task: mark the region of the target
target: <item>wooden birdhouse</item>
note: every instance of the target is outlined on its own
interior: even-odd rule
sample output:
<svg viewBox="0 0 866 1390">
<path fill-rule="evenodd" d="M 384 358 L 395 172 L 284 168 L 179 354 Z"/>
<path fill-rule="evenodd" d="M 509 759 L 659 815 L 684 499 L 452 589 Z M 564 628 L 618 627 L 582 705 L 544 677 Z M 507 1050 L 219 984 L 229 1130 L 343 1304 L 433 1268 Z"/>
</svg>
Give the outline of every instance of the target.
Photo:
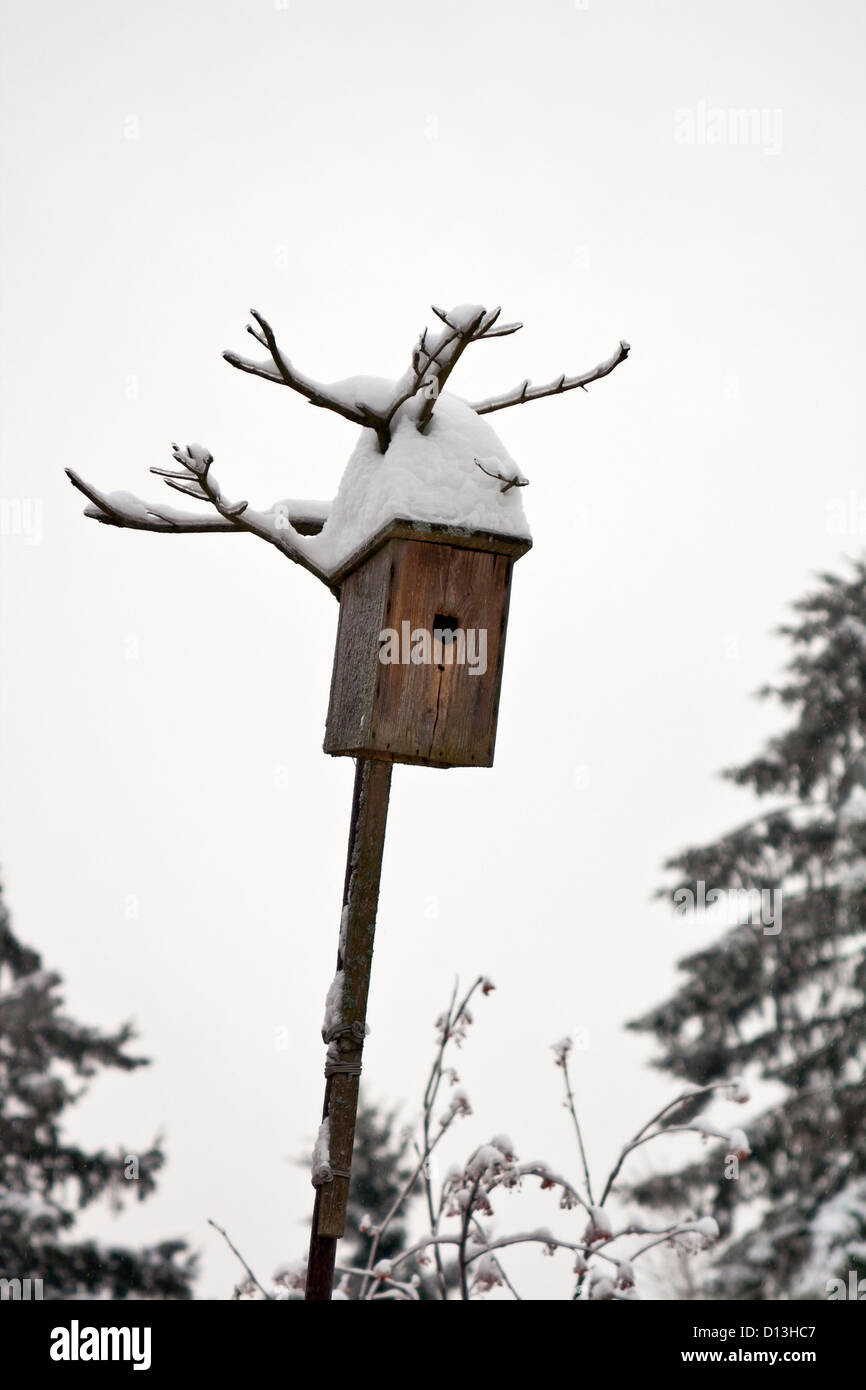
<svg viewBox="0 0 866 1390">
<path fill-rule="evenodd" d="M 324 749 L 327 753 L 438 767 L 493 765 L 513 563 L 531 547 L 530 539 L 420 522 L 393 521 L 352 558 L 340 574 L 340 613 Z"/>
<path fill-rule="evenodd" d="M 175 468 L 152 468 L 170 488 L 209 505 L 210 512 L 189 512 L 122 492 L 103 492 L 69 470 L 71 481 L 90 501 L 86 513 L 104 524 L 171 534 L 211 531 L 256 535 L 321 581 L 341 602 L 324 749 L 328 754 L 441 767 L 493 765 L 513 563 L 532 545 L 518 491 L 528 483 L 484 417 L 540 398 L 582 388 L 612 372 L 629 354 L 627 342 L 592 370 L 532 387 L 528 379 L 512 390 L 471 403 L 444 390 L 453 370 L 469 345 L 514 334 L 522 325 L 499 323 L 499 310 L 466 303 L 446 312 L 433 306 L 441 327 L 421 333 L 404 374 L 394 381 L 362 375 L 326 385 L 309 378 L 282 352 L 268 322 L 255 310 L 248 331 L 269 356 L 261 361 L 226 352 L 226 360 L 244 373 L 287 387 L 317 407 L 329 410 L 362 429 L 333 503 L 278 502 L 263 511 L 225 497 L 213 474 L 211 453 L 201 445 L 172 446 Z"/>
</svg>

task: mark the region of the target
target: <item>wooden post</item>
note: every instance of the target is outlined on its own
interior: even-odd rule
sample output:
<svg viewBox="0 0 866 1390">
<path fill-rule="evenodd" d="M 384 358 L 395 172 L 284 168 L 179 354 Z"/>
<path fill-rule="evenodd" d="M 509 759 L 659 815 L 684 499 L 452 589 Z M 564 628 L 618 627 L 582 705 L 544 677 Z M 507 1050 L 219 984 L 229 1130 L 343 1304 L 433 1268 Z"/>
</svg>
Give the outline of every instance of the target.
<svg viewBox="0 0 866 1390">
<path fill-rule="evenodd" d="M 328 1051 L 323 1119 L 329 1120 L 329 1159 L 332 1177 L 317 1186 L 312 1224 L 305 1301 L 330 1301 L 332 1291 L 337 1241 L 344 1232 L 355 1129 L 364 1034 L 392 768 L 391 762 L 359 758 L 356 767 L 337 966 L 343 977 L 339 1026 L 333 1029 Z"/>
</svg>

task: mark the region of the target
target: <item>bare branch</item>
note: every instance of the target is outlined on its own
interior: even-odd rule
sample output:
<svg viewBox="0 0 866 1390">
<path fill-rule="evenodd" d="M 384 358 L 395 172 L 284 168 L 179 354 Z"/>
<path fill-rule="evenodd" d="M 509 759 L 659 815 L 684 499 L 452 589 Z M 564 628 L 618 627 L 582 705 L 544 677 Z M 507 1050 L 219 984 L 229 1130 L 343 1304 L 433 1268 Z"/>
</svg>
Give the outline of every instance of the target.
<svg viewBox="0 0 866 1390">
<path fill-rule="evenodd" d="M 450 331 L 447 335 L 442 332 L 429 353 L 431 368 L 425 375 L 421 388 L 426 398 L 416 421 L 417 430 L 423 433 L 428 428 L 437 399 L 461 355 L 470 343 L 484 336 L 486 329 L 494 324 L 500 312 L 498 308 L 488 313 L 481 305 L 470 318 L 457 323 L 454 318 L 455 311 L 446 312 L 433 305 L 433 311 Z"/>
<path fill-rule="evenodd" d="M 171 507 L 152 506 L 128 493 L 106 493 L 85 481 L 73 469 L 65 469 L 72 484 L 93 504 L 85 509 L 85 515 L 106 524 L 124 528 L 178 534 L 205 531 L 233 532 L 237 529 L 231 521 L 216 515 L 183 512 Z"/>
<path fill-rule="evenodd" d="M 237 369 L 286 386 L 300 394 L 315 406 L 328 409 L 363 427 L 372 428 L 376 433 L 383 453 L 386 449 L 390 438 L 385 417 L 362 402 L 351 402 L 342 398 L 332 390 L 299 372 L 281 352 L 269 323 L 254 309 L 250 309 L 251 314 L 258 326 L 258 330 L 248 324 L 247 329 L 253 338 L 269 351 L 273 365 L 259 363 L 228 351 L 223 353 L 224 359 Z"/>
<path fill-rule="evenodd" d="M 426 350 L 427 368 L 423 371 L 418 388 L 427 397 L 417 417 L 417 429 L 423 433 L 428 427 L 434 411 L 436 401 L 463 352 L 472 342 L 513 334 L 523 326 L 519 323 L 496 326 L 501 312 L 500 306 L 489 311 L 480 306 L 472 306 L 459 315 L 457 310 L 445 311 L 433 304 L 432 310 L 445 326 L 432 347 Z"/>
<path fill-rule="evenodd" d="M 561 1057 L 561 1066 L 563 1073 L 567 1099 L 567 1107 L 571 1116 L 576 1134 L 581 1159 L 583 1167 L 587 1193 L 590 1205 L 594 1205 L 590 1175 L 584 1143 L 577 1112 L 575 1099 L 568 1069 L 567 1052 L 564 1052 Z"/>
<path fill-rule="evenodd" d="M 418 430 L 423 433 L 429 426 L 438 397 L 465 348 L 474 341 L 511 335 L 523 326 L 519 323 L 499 324 L 500 307 L 488 311 L 482 306 L 470 306 L 446 311 L 434 305 L 432 310 L 444 327 L 429 339 L 426 328 L 413 350 L 411 368 L 396 384 L 393 396 L 385 408 L 376 410 L 363 401 L 353 400 L 337 386 L 325 386 L 302 374 L 281 351 L 271 326 L 257 310 L 250 310 L 256 326 L 247 325 L 247 331 L 269 354 L 270 361 L 257 361 L 229 351 L 223 353 L 225 360 L 241 371 L 290 388 L 318 407 L 329 409 L 352 422 L 375 432 L 381 453 L 385 453 L 390 443 L 392 423 L 399 409 L 420 393 L 424 397 L 415 421 Z"/>
<path fill-rule="evenodd" d="M 499 324 L 501 309 L 473 305 L 447 310 L 433 304 L 432 311 L 444 326 L 430 338 L 426 328 L 413 350 L 410 370 L 396 383 L 393 396 L 384 408 L 375 409 L 363 401 L 354 400 L 339 385 L 325 386 L 300 372 L 280 350 L 271 326 L 257 310 L 250 310 L 256 326 L 247 325 L 247 332 L 268 352 L 270 360 L 257 361 L 229 351 L 222 355 L 236 369 L 291 388 L 315 406 L 331 410 L 351 422 L 374 431 L 382 454 L 389 448 L 392 424 L 399 409 L 418 395 L 422 398 L 415 419 L 416 428 L 423 434 L 430 425 L 437 400 L 464 351 L 472 342 L 512 335 L 522 327 L 521 322 Z M 527 378 L 518 388 L 501 396 L 487 398 L 471 406 L 479 414 L 486 414 L 545 396 L 581 388 L 613 371 L 628 355 L 630 347 L 624 340 L 615 355 L 590 371 L 574 377 L 563 375 L 549 384 L 534 388 Z"/>
<path fill-rule="evenodd" d="M 246 531 L 266 541 L 332 588 L 328 575 L 307 554 L 298 541 L 299 531 L 295 530 L 289 515 L 278 510 L 279 504 L 270 512 L 258 512 L 250 509 L 247 501 L 231 502 L 224 498 L 215 479 L 209 474 L 213 457 L 200 446 L 192 445 L 183 450 L 173 444 L 173 456 L 184 471 L 153 469 L 173 489 L 210 504 L 217 515 L 183 512 L 171 507 L 150 504 L 127 492 L 105 493 L 85 481 L 71 469 L 65 470 L 71 482 L 92 504 L 84 510 L 86 515 L 105 524 L 126 528 L 173 534 L 209 531 Z M 298 521 L 308 534 L 319 528 L 311 522 Z"/>
<path fill-rule="evenodd" d="M 390 443 L 390 427 L 398 410 L 418 393 L 423 384 L 433 362 L 437 360 L 427 348 L 428 329 L 425 327 L 412 352 L 412 362 L 411 371 L 398 381 L 395 394 L 385 413 L 384 419 Z M 435 351 L 442 350 L 440 345 Z"/>
<path fill-rule="evenodd" d="M 647 1252 L 666 1242 L 676 1242 L 687 1255 L 707 1248 L 720 1237 L 717 1223 L 710 1217 L 692 1218 L 657 1228 L 636 1220 L 615 1229 L 608 1209 L 592 1204 L 590 1176 L 567 1064 L 569 1038 L 554 1046 L 558 1066 L 563 1066 L 567 1101 L 577 1133 L 588 1197 L 542 1161 L 520 1163 L 507 1135 L 499 1135 L 475 1148 L 461 1168 L 452 1168 L 442 1182 L 438 1203 L 434 1201 L 428 1162 L 457 1116 L 471 1113 L 465 1093 L 457 1092 L 433 1135 L 433 1110 L 443 1083 L 459 1081 L 454 1069 L 444 1064 L 448 1047 L 461 1045 L 473 1020 L 468 1006 L 478 990 L 487 995 L 494 986 L 484 977 L 477 978 L 461 1000 L 456 983 L 447 1010 L 437 1019 L 437 1045 L 423 1100 L 421 1136 L 415 1146 L 417 1163 L 407 1176 L 383 1220 L 376 1227 L 362 1221 L 360 1229 L 370 1235 L 371 1247 L 367 1258 L 338 1268 L 346 1277 L 341 1288 L 350 1296 L 349 1278 L 359 1280 L 356 1297 L 361 1301 L 422 1298 L 420 1275 L 410 1272 L 413 1262 L 422 1265 L 435 1261 L 439 1298 L 448 1300 L 448 1288 L 442 1256 L 450 1247 L 455 1253 L 459 1295 L 464 1301 L 500 1285 L 519 1301 L 519 1296 L 497 1254 L 518 1245 L 535 1245 L 548 1255 L 562 1249 L 575 1255 L 573 1300 L 583 1297 L 585 1277 L 589 1277 L 588 1299 L 629 1301 L 637 1296 L 633 1264 Z M 542 1189 L 560 1189 L 559 1210 L 570 1212 L 582 1207 L 589 1219 L 584 1232 L 558 1235 L 546 1227 L 495 1235 L 487 1221 L 496 1219 L 491 1200 L 497 1192 L 519 1190 L 528 1176 L 539 1179 Z M 667 1133 L 686 1131 L 725 1138 L 748 1153 L 748 1140 L 738 1131 L 716 1130 L 696 1122 L 657 1128 L 669 1113 L 690 1098 L 743 1087 L 729 1080 L 689 1090 L 660 1109 L 624 1148 L 622 1157 L 642 1144 Z M 376 1263 L 381 1243 L 396 1214 L 405 1208 L 422 1174 L 430 1228 L 412 1243 Z M 441 1233 L 443 1218 L 457 1220 L 455 1234 Z M 640 1248 L 620 1246 L 621 1241 L 644 1238 Z"/>
<path fill-rule="evenodd" d="M 267 1292 L 259 1282 L 251 1268 L 232 1242 L 224 1228 L 215 1223 L 212 1219 L 208 1218 L 208 1224 L 221 1234 L 229 1247 L 244 1268 L 249 1278 L 253 1284 L 263 1295 L 266 1300 L 271 1300 L 273 1296 Z"/>
<path fill-rule="evenodd" d="M 522 328 L 523 324 L 519 322 L 494 327 L 501 313 L 501 307 L 488 311 L 479 306 L 479 314 L 474 317 L 469 325 L 456 321 L 456 311 L 445 311 L 435 305 L 431 305 L 432 310 L 440 320 L 456 334 L 460 336 L 467 336 L 471 332 L 472 339 L 489 338 L 510 335 Z M 472 331 L 471 324 L 477 325 Z"/>
<path fill-rule="evenodd" d="M 458 1264 L 461 1292 L 461 1296 L 464 1301 L 469 1301 L 469 1285 L 468 1287 L 466 1248 L 473 1208 L 481 1180 L 481 1174 L 474 1182 L 463 1214 L 458 1251 Z"/>
<path fill-rule="evenodd" d="M 601 1199 L 601 1206 L 605 1202 L 628 1155 L 636 1148 L 651 1139 L 674 1132 L 697 1129 L 694 1125 L 676 1126 L 668 1125 L 651 1133 L 647 1133 L 670 1111 L 702 1095 L 710 1096 L 714 1091 L 730 1089 L 732 1083 L 728 1080 L 712 1083 L 686 1091 L 667 1104 L 639 1129 L 632 1139 L 623 1148 L 607 1180 Z M 724 1132 L 714 1132 L 716 1137 L 725 1138 Z M 698 1129 L 697 1131 L 708 1135 L 711 1131 Z"/>
<path fill-rule="evenodd" d="M 455 983 L 448 1009 L 439 1022 L 439 1043 L 431 1068 L 423 1098 L 422 1117 L 423 1147 L 417 1149 L 418 1163 L 403 1185 L 381 1223 L 376 1227 L 367 1259 L 366 1278 L 362 1286 L 360 1297 L 365 1297 L 381 1239 L 395 1217 L 408 1199 L 420 1176 L 424 1186 L 431 1226 L 435 1230 L 438 1225 L 433 1206 L 429 1174 L 429 1160 L 433 1152 L 450 1128 L 458 1112 L 454 1109 L 442 1119 L 437 1134 L 431 1138 L 430 1131 L 433 1119 L 433 1112 L 444 1073 L 444 1057 L 449 1042 L 459 1037 L 459 1031 L 469 1019 L 468 1006 L 478 989 L 487 994 L 494 988 L 485 976 L 478 976 L 459 1003 L 457 1003 L 458 981 Z M 442 1298 L 446 1297 L 445 1276 L 437 1248 L 436 1251 L 437 1278 Z"/>
<path fill-rule="evenodd" d="M 519 322 L 503 325 L 497 328 L 485 330 L 482 335 L 485 339 L 511 335 L 520 330 L 524 325 Z"/>
<path fill-rule="evenodd" d="M 508 478 L 499 471 L 492 472 L 483 466 L 479 459 L 475 458 L 474 461 L 476 466 L 489 477 L 494 479 L 503 483 L 500 492 L 506 493 L 513 487 L 523 487 L 528 486 L 529 480 L 524 478 L 518 474 L 511 478 Z"/>
<path fill-rule="evenodd" d="M 531 1162 L 512 1165 L 510 1176 L 520 1178 L 527 1176 L 535 1176 L 540 1179 L 542 1188 L 561 1188 L 563 1196 L 563 1202 L 567 1208 L 580 1206 L 591 1216 L 593 1207 L 567 1179 L 551 1171 L 545 1162 Z M 507 1169 L 501 1173 L 495 1174 L 489 1182 L 487 1191 L 491 1191 L 502 1184 L 508 1173 Z"/>
<path fill-rule="evenodd" d="M 577 376 L 569 377 L 563 374 L 554 381 L 542 386 L 534 387 L 528 378 L 517 388 L 500 396 L 487 398 L 471 405 L 477 414 L 483 415 L 547 396 L 557 395 L 576 388 L 586 389 L 587 385 L 608 375 L 629 356 L 630 345 L 623 339 L 616 353 L 589 371 Z"/>
</svg>

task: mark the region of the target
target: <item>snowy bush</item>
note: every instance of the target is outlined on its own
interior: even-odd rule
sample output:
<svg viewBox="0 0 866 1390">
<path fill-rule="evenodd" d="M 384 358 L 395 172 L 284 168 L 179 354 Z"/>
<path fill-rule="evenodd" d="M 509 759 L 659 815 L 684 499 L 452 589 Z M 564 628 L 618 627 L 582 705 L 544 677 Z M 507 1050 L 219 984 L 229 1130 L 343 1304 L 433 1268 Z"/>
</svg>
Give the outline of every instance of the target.
<svg viewBox="0 0 866 1390">
<path fill-rule="evenodd" d="M 746 1156 L 749 1143 L 742 1129 L 713 1128 L 704 1120 L 676 1124 L 676 1109 L 716 1090 L 731 1101 L 741 1102 L 746 1094 L 741 1081 L 690 1088 L 663 1107 L 624 1146 L 597 1197 L 591 1178 L 569 1073 L 570 1038 L 553 1045 L 554 1063 L 562 1072 L 565 1101 L 575 1132 L 581 1176 L 577 1179 L 558 1173 L 544 1161 L 521 1162 L 510 1136 L 499 1132 L 451 1167 L 437 1189 L 431 1175 L 431 1159 L 472 1108 L 451 1061 L 452 1050 L 463 1045 L 473 1021 L 474 1000 L 493 991 L 492 982 L 480 976 L 460 1001 L 455 993 L 447 1010 L 436 1020 L 436 1048 L 423 1097 L 415 1141 L 416 1160 L 383 1218 L 376 1224 L 365 1218 L 360 1230 L 367 1243 L 365 1259 L 349 1265 L 337 1260 L 337 1286 L 334 1296 L 340 1300 L 417 1300 L 423 1297 L 473 1299 L 492 1293 L 519 1298 L 504 1262 L 508 1251 L 517 1245 L 533 1245 L 544 1255 L 565 1249 L 573 1256 L 572 1300 L 630 1301 L 640 1297 L 638 1263 L 650 1251 L 664 1245 L 686 1256 L 705 1250 L 718 1239 L 719 1229 L 712 1216 L 689 1216 L 657 1228 L 634 1220 L 619 1222 L 611 1200 L 622 1167 L 632 1152 L 662 1135 L 689 1131 L 723 1141 L 722 1155 Z M 494 1236 L 491 1219 L 502 1214 L 503 1199 L 536 1184 L 554 1200 L 558 1229 L 536 1227 Z M 235 1291 L 236 1299 L 302 1298 L 307 1264 L 301 1259 L 276 1271 L 271 1288 L 262 1287 L 252 1274 Z M 381 1245 L 394 1223 L 403 1220 L 420 1183 L 427 1228 L 386 1259 L 381 1257 Z"/>
</svg>

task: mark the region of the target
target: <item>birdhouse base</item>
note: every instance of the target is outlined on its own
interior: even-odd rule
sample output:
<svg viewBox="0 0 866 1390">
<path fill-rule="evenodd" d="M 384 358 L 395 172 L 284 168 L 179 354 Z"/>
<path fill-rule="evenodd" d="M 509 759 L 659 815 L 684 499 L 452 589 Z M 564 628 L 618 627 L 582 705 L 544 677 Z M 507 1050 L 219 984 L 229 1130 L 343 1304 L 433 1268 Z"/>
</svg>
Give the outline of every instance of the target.
<svg viewBox="0 0 866 1390">
<path fill-rule="evenodd" d="M 340 615 L 324 749 L 331 755 L 362 757 L 440 767 L 491 766 L 493 762 L 513 562 L 531 547 L 529 539 L 395 520 L 335 577 L 340 589 Z"/>
</svg>

